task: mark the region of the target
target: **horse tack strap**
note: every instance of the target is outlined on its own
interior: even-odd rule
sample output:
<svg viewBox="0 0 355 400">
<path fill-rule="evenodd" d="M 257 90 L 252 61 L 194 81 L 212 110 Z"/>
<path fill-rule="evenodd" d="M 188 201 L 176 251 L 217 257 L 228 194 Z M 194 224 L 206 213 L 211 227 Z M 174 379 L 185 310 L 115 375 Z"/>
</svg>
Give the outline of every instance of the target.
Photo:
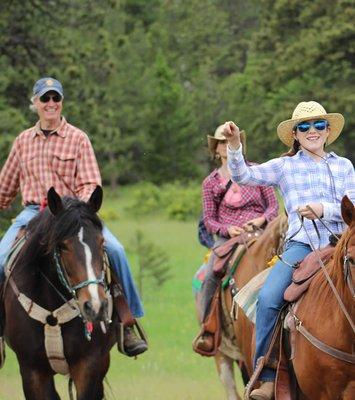
<svg viewBox="0 0 355 400">
<path fill-rule="evenodd" d="M 69 374 L 69 367 L 64 354 L 64 348 L 62 334 L 60 325 L 50 326 L 52 325 L 45 324 L 44 328 L 45 340 L 45 346 L 47 357 L 51 367 L 55 372 L 60 374 L 65 375 Z"/>
<path fill-rule="evenodd" d="M 355 354 L 351 354 L 346 352 L 344 352 L 326 344 L 318 339 L 310 333 L 307 329 L 303 327 L 302 323 L 293 312 L 290 308 L 290 313 L 294 319 L 297 331 L 301 333 L 311 344 L 323 352 L 329 355 L 342 361 L 349 362 L 347 363 L 355 364 Z"/>
<path fill-rule="evenodd" d="M 33 319 L 40 322 L 44 325 L 45 343 L 46 354 L 51 367 L 54 372 L 66 375 L 69 373 L 69 367 L 65 358 L 63 340 L 61 332 L 61 325 L 73 319 L 79 315 L 80 311 L 74 299 L 67 302 L 57 309 L 51 312 L 40 306 L 18 290 L 17 286 L 12 277 L 10 277 L 9 282 L 21 305 L 28 315 Z M 53 316 L 55 325 L 50 325 L 48 322 L 48 316 Z"/>
</svg>

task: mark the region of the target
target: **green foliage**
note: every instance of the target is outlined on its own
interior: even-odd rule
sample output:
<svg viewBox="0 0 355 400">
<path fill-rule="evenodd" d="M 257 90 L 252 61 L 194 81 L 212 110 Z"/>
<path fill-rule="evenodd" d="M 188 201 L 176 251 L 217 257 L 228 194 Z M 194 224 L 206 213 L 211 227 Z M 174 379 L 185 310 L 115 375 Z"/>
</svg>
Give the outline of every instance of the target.
<svg viewBox="0 0 355 400">
<path fill-rule="evenodd" d="M 4 162 L 14 137 L 21 131 L 34 124 L 36 117 L 27 109 L 32 85 L 41 76 L 52 75 L 62 81 L 65 91 L 64 114 L 70 122 L 87 132 L 94 145 L 104 181 L 114 190 L 118 184 L 148 181 L 158 185 L 189 179 L 201 180 L 209 170 L 206 137 L 223 121 L 232 119 L 248 133 L 248 159 L 260 162 L 287 151 L 275 135 L 278 122 L 288 118 L 298 101 L 313 100 L 321 102 L 329 112 L 342 112 L 346 117 L 345 131 L 331 148 L 355 161 L 355 89 L 355 49 L 354 0 L 260 0 L 216 0 L 183 2 L 179 0 L 104 0 L 100 2 L 79 0 L 31 1 L 3 0 L 0 5 L 0 72 L 0 162 Z M 186 205 L 171 206 L 171 215 L 180 215 Z"/>
<path fill-rule="evenodd" d="M 201 192 L 200 185 L 197 185 L 194 181 L 188 185 L 176 184 L 175 185 L 171 184 L 166 185 L 162 197 L 162 201 L 165 207 L 165 210 L 169 218 L 176 220 L 188 220 L 192 218 L 196 218 L 201 211 Z"/>
<path fill-rule="evenodd" d="M 152 242 L 146 239 L 146 238 L 141 230 L 137 230 L 135 236 L 134 247 L 132 250 L 136 253 L 138 260 L 138 274 L 137 279 L 139 292 L 141 297 L 143 296 L 143 289 L 146 285 L 146 281 L 152 281 L 156 289 L 158 289 L 168 281 L 172 276 L 170 271 L 169 258 L 167 254 L 160 248 Z"/>
<path fill-rule="evenodd" d="M 99 214 L 100 218 L 106 222 L 106 223 L 110 221 L 114 221 L 120 218 L 116 210 L 104 208 L 100 210 Z"/>
<path fill-rule="evenodd" d="M 201 199 L 200 184 L 193 181 L 185 185 L 179 182 L 166 184 L 158 187 L 152 183 L 145 183 L 141 184 L 133 191 L 130 205 L 125 208 L 131 215 L 140 216 L 150 214 L 158 211 L 162 212 L 171 219 L 178 220 L 186 220 L 191 218 L 195 218 L 199 215 L 201 208 Z"/>
<path fill-rule="evenodd" d="M 21 205 L 19 199 L 20 198 L 18 198 L 11 205 L 8 209 L 1 212 L 0 215 L 0 239 L 8 229 L 10 227 L 12 219 L 16 217 L 19 213 L 21 209 Z"/>
</svg>

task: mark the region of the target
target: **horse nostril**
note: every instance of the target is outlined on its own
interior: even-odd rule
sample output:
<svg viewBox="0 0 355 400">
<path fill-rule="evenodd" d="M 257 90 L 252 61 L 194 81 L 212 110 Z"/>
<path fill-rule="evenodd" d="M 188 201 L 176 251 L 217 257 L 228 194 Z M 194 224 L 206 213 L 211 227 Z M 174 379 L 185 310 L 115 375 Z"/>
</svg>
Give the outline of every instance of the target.
<svg viewBox="0 0 355 400">
<path fill-rule="evenodd" d="M 93 309 L 91 301 L 86 301 L 83 306 L 84 312 L 89 315 L 92 313 Z"/>
<path fill-rule="evenodd" d="M 100 308 L 99 317 L 100 320 L 105 320 L 107 318 L 108 310 L 108 300 L 106 299 L 104 300 L 103 300 Z"/>
</svg>

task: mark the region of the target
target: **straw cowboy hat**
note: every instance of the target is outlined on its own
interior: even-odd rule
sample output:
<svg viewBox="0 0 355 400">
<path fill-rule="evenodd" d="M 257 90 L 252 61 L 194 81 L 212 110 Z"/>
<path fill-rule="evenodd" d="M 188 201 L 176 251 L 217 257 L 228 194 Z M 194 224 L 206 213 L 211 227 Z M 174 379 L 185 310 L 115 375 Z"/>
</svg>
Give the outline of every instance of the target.
<svg viewBox="0 0 355 400">
<path fill-rule="evenodd" d="M 345 121 L 343 115 L 338 113 L 327 113 L 322 105 L 314 101 L 310 101 L 308 102 L 302 102 L 297 105 L 293 112 L 291 119 L 281 122 L 277 128 L 277 133 L 281 141 L 289 147 L 292 147 L 294 141 L 293 130 L 294 128 L 299 122 L 316 119 L 326 119 L 329 123 L 329 134 L 326 145 L 328 145 L 335 141 L 342 131 Z"/>
<path fill-rule="evenodd" d="M 226 139 L 224 135 L 222 133 L 224 125 L 221 125 L 217 127 L 213 136 L 211 135 L 207 135 L 208 147 L 210 152 L 213 157 L 215 157 L 216 149 L 219 140 L 220 141 L 225 141 Z M 246 143 L 245 137 L 245 133 L 243 130 L 240 132 L 241 136 L 240 138 L 243 146 L 243 152 L 245 155 Z"/>
</svg>

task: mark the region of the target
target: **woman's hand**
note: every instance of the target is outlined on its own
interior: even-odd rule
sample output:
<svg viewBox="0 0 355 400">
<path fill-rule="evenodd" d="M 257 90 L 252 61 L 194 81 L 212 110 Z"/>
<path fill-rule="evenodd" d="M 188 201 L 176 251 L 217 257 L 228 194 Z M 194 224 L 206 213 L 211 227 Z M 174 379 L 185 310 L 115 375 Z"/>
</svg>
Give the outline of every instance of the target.
<svg viewBox="0 0 355 400">
<path fill-rule="evenodd" d="M 236 226 L 231 226 L 229 227 L 228 228 L 228 233 L 231 238 L 239 235 L 244 232 L 244 229 L 240 227 Z"/>
<path fill-rule="evenodd" d="M 299 207 L 298 210 L 301 216 L 305 217 L 305 218 L 313 220 L 318 218 L 322 218 L 324 210 L 323 205 L 322 203 L 310 203 L 310 204 L 303 206 Z M 314 213 L 308 208 L 310 207 L 314 212 Z"/>
<path fill-rule="evenodd" d="M 227 121 L 224 125 L 222 133 L 225 137 L 228 142 L 229 147 L 232 149 L 238 149 L 240 145 L 240 131 L 238 127 L 231 121 Z"/>
<path fill-rule="evenodd" d="M 256 226 L 257 228 L 261 227 L 266 221 L 266 218 L 263 216 L 252 219 L 245 224 L 243 226 L 244 230 L 248 232 L 252 232 Z"/>
</svg>

